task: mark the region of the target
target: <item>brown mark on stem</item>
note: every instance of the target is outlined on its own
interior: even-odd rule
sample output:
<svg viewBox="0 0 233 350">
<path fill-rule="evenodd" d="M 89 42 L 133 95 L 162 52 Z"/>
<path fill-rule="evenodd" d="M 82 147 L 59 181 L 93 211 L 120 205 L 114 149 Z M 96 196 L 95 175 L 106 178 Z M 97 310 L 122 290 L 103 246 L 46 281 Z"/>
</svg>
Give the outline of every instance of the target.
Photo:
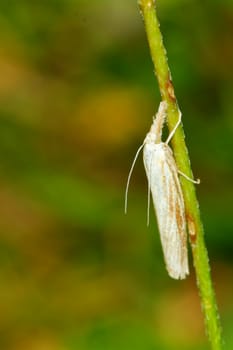
<svg viewBox="0 0 233 350">
<path fill-rule="evenodd" d="M 187 215 L 187 222 L 189 234 L 190 239 L 191 243 L 191 244 L 195 244 L 196 242 L 197 237 L 196 230 L 195 222 L 191 215 Z"/>
<path fill-rule="evenodd" d="M 173 84 L 170 78 L 169 77 L 166 83 L 166 91 L 167 89 L 169 99 L 173 102 L 176 102 L 176 98 L 175 96 Z"/>
</svg>

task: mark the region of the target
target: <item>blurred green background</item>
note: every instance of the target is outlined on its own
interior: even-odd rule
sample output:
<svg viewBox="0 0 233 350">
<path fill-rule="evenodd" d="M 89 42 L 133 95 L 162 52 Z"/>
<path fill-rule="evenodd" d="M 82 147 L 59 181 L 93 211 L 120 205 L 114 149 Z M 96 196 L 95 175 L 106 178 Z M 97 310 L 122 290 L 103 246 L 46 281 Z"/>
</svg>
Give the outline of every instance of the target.
<svg viewBox="0 0 233 350">
<path fill-rule="evenodd" d="M 0 199 L 1 203 L 0 238 L 0 349 L 5 350 L 128 350 L 208 349 L 190 255 L 191 275 L 184 281 L 173 281 L 166 273 L 154 214 L 152 209 L 150 228 L 146 228 L 147 185 L 141 158 L 137 162 L 130 187 L 128 216 L 123 214 L 125 185 L 129 169 L 137 148 L 145 137 L 160 100 L 143 26 L 136 1 L 34 0 L 0 1 L 0 156 L 1 176 Z M 233 159 L 233 0 L 170 0 L 156 1 L 176 92 L 183 115 L 183 122 L 195 177 L 201 177 L 201 185 L 197 187 L 216 292 L 222 319 L 226 349 L 233 349 Z"/>
</svg>

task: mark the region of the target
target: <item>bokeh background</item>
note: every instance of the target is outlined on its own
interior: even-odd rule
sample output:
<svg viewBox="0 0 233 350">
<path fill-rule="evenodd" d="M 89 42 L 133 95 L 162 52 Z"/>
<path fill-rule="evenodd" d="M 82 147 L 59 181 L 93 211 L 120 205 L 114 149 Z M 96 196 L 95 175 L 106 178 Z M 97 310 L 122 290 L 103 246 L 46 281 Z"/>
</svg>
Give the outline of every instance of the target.
<svg viewBox="0 0 233 350">
<path fill-rule="evenodd" d="M 152 209 L 150 227 L 146 228 L 147 185 L 141 158 L 137 162 L 130 188 L 128 216 L 123 214 L 125 185 L 131 162 L 149 127 L 160 100 L 143 26 L 136 0 L 112 1 L 59 0 L 27 1 L 0 1 L 0 164 L 1 169 L 0 196 L 1 209 L 0 232 L 0 349 L 5 350 L 128 350 L 208 349 L 190 255 L 191 275 L 184 281 L 175 281 L 169 278 L 165 270 L 155 218 Z M 183 115 L 183 122 L 195 177 L 200 177 L 202 182 L 197 189 L 206 235 L 214 282 L 222 320 L 226 349 L 233 349 L 233 135 L 233 2 L 216 0 L 157 0 L 158 10 L 176 92 Z"/>
</svg>

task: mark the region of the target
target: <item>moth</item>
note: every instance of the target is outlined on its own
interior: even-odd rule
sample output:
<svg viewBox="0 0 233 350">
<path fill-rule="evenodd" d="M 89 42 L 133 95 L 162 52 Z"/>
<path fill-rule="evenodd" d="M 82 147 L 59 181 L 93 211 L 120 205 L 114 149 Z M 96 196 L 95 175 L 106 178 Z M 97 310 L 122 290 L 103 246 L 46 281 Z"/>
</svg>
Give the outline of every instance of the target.
<svg viewBox="0 0 233 350">
<path fill-rule="evenodd" d="M 159 109 L 150 129 L 146 136 L 143 143 L 139 148 L 134 159 L 132 166 L 129 173 L 126 189 L 125 204 L 125 213 L 127 209 L 127 200 L 129 183 L 135 163 L 141 149 L 143 148 L 143 159 L 148 182 L 148 199 L 147 222 L 149 221 L 150 192 L 151 192 L 157 220 L 166 268 L 170 277 L 177 279 L 184 279 L 189 273 L 188 261 L 187 240 L 185 210 L 183 195 L 178 175 L 179 173 L 189 180 L 195 183 L 199 183 L 199 180 L 195 181 L 190 178 L 178 170 L 174 159 L 172 151 L 168 144 L 174 135 L 181 121 L 181 112 L 179 115 L 179 120 L 165 142 L 161 141 L 163 127 L 166 116 L 167 106 L 167 102 L 163 101 L 160 104 Z"/>
</svg>

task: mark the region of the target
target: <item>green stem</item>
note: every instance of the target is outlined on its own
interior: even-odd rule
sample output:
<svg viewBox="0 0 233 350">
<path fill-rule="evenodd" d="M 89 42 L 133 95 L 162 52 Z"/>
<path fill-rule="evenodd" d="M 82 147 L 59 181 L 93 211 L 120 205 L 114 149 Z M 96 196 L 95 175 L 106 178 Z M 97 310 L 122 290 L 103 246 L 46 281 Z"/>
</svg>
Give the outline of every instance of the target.
<svg viewBox="0 0 233 350">
<path fill-rule="evenodd" d="M 181 182 L 185 203 L 187 223 L 189 232 L 189 238 L 192 250 L 194 265 L 196 273 L 197 285 L 199 290 L 203 312 L 204 314 L 206 327 L 210 342 L 213 350 L 218 350 L 222 349 L 222 345 L 221 330 L 216 300 L 211 278 L 207 249 L 205 245 L 203 225 L 201 221 L 199 207 L 194 185 L 189 181 L 181 177 Z M 168 105 L 168 113 L 167 122 L 170 132 L 174 127 L 179 117 L 179 107 L 175 95 L 165 49 L 156 13 L 155 2 L 152 0 L 139 0 L 139 3 L 143 18 L 151 55 L 158 81 L 162 100 L 166 100 Z M 181 124 L 172 140 L 174 154 L 178 169 L 190 177 L 192 177 L 192 172 L 188 152 L 185 144 L 183 128 Z"/>
</svg>

